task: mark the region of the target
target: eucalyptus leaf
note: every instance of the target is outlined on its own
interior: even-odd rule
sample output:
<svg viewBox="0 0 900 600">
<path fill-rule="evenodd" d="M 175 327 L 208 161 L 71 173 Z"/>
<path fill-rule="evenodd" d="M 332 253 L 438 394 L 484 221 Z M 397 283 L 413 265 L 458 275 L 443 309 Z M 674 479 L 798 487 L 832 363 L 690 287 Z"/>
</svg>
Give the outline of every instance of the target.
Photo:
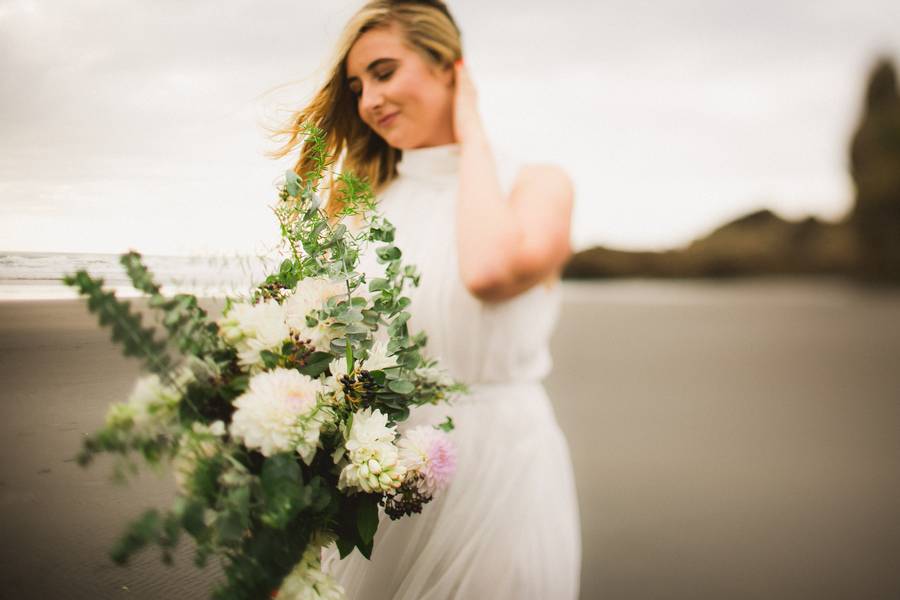
<svg viewBox="0 0 900 600">
<path fill-rule="evenodd" d="M 392 391 L 399 394 L 407 395 L 411 393 L 415 390 L 414 384 L 407 380 L 397 379 L 388 382 L 387 387 Z"/>
<path fill-rule="evenodd" d="M 391 245 L 376 248 L 376 254 L 380 262 L 393 261 L 399 259 L 402 254 L 401 250 L 398 247 Z"/>
<path fill-rule="evenodd" d="M 368 287 L 369 291 L 373 292 L 388 289 L 390 285 L 390 283 L 387 279 L 383 278 L 374 278 L 369 282 Z"/>
<path fill-rule="evenodd" d="M 298 175 L 292 170 L 287 170 L 285 173 L 285 187 L 289 196 L 298 197 L 300 194 L 300 181 Z"/>
</svg>

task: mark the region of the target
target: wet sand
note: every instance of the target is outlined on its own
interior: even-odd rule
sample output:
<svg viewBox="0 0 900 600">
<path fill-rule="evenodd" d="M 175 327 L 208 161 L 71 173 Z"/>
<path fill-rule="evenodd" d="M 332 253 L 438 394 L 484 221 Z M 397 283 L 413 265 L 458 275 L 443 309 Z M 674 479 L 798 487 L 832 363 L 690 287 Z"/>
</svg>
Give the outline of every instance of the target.
<svg viewBox="0 0 900 600">
<path fill-rule="evenodd" d="M 757 282 L 621 282 L 565 285 L 565 304 L 553 346 L 556 368 L 546 383 L 570 446 L 578 483 L 584 546 L 582 599 L 700 598 L 893 599 L 900 597 L 900 335 L 900 293 L 860 289 L 829 281 L 765 280 Z M 126 397 L 138 372 L 135 361 L 123 358 L 80 301 L 0 302 L 0 439 L 3 548 L 0 552 L 0 589 L 7 598 L 207 598 L 218 570 L 195 571 L 189 539 L 184 538 L 174 568 L 162 566 L 156 550 L 145 551 L 128 569 L 114 566 L 105 554 L 125 523 L 145 508 L 168 505 L 174 490 L 166 475 L 145 474 L 128 488 L 109 483 L 109 460 L 81 469 L 73 460 L 83 434 L 98 427 L 108 404 Z"/>
</svg>

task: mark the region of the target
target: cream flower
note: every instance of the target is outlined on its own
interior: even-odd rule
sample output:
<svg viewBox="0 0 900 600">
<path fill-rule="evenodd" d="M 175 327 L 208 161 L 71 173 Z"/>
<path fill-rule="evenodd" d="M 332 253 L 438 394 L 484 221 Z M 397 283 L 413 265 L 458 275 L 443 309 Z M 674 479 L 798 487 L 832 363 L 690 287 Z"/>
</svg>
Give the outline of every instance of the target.
<svg viewBox="0 0 900 600">
<path fill-rule="evenodd" d="M 343 392 L 343 387 L 341 383 L 341 377 L 348 374 L 346 358 L 340 357 L 331 361 L 329 368 L 331 375 L 324 380 L 325 386 L 340 397 Z"/>
<path fill-rule="evenodd" d="M 330 343 L 334 336 L 330 331 L 327 323 L 321 323 L 311 328 L 306 324 L 306 317 L 311 311 L 323 308 L 330 297 L 345 293 L 346 289 L 343 280 L 332 280 L 320 278 L 308 278 L 299 281 L 292 295 L 287 298 L 284 303 L 285 315 L 285 322 L 292 331 L 300 334 L 302 338 L 311 340 L 312 346 L 319 351 L 329 351 Z"/>
<path fill-rule="evenodd" d="M 290 330 L 285 321 L 285 309 L 274 300 L 255 304 L 241 303 L 234 304 L 218 323 L 220 328 L 219 332 L 223 339 L 237 350 L 239 363 L 254 372 L 258 371 L 262 368 L 260 354 L 264 350 L 276 352 L 280 351 L 282 343 L 290 337 Z"/>
<path fill-rule="evenodd" d="M 368 408 L 354 413 L 351 427 L 346 445 L 346 457 L 349 462 L 341 471 L 338 483 L 338 489 L 354 488 L 367 492 L 383 492 L 395 489 L 401 485 L 406 469 L 398 462 L 399 452 L 393 442 L 396 436 L 396 426 L 387 427 L 387 416 L 376 409 Z"/>
<path fill-rule="evenodd" d="M 333 578 L 322 570 L 321 561 L 321 548 L 313 539 L 308 545 L 299 562 L 288 576 L 284 579 L 276 596 L 276 600 L 343 600 L 345 591 Z"/>
<path fill-rule="evenodd" d="M 321 383 L 291 369 L 277 368 L 272 371 L 256 374 L 250 379 L 248 390 L 232 402 L 237 409 L 233 415 L 230 430 L 232 435 L 241 440 L 249 448 L 259 449 L 262 454 L 269 456 L 281 452 L 296 451 L 306 463 L 310 464 L 318 446 L 321 427 L 330 417 L 318 404 L 318 394 L 323 391 Z"/>
<path fill-rule="evenodd" d="M 284 302 L 287 322 L 293 328 L 300 330 L 307 328 L 305 317 L 313 310 L 323 308 L 329 298 L 344 293 L 346 289 L 343 280 L 332 280 L 321 278 L 307 278 L 299 281 L 294 291 Z"/>
<path fill-rule="evenodd" d="M 140 429 L 153 430 L 163 427 L 174 418 L 181 395 L 175 387 L 163 383 L 157 374 L 150 374 L 138 378 L 127 401 L 123 403 L 117 403 L 111 406 L 106 416 L 106 423 L 110 426 L 127 426 L 131 424 Z M 189 381 L 185 376 L 179 376 L 178 380 L 185 382 Z"/>
<path fill-rule="evenodd" d="M 420 367 L 415 369 L 414 373 L 419 377 L 438 386 L 445 387 L 450 387 L 456 383 L 446 370 L 435 366 L 430 367 Z"/>
<path fill-rule="evenodd" d="M 371 371 L 384 369 L 397 366 L 396 358 L 392 356 L 388 356 L 387 349 L 387 345 L 383 342 L 376 342 L 369 352 L 369 355 L 363 363 L 362 368 Z"/>
</svg>

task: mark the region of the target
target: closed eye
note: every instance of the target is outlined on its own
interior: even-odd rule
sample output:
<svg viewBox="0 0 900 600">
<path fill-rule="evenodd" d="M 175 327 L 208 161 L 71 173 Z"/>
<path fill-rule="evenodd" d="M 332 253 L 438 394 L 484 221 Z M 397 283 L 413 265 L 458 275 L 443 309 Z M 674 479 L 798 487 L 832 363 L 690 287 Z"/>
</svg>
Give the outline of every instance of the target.
<svg viewBox="0 0 900 600">
<path fill-rule="evenodd" d="M 394 58 L 388 58 L 384 57 L 373 61 L 364 69 L 371 74 L 378 81 L 387 81 L 393 75 L 397 68 L 395 68 L 399 61 Z M 348 79 L 348 88 L 351 93 L 358 98 L 362 95 L 362 85 L 361 80 L 355 76 Z M 381 69 L 386 69 L 383 71 L 378 71 Z"/>
</svg>

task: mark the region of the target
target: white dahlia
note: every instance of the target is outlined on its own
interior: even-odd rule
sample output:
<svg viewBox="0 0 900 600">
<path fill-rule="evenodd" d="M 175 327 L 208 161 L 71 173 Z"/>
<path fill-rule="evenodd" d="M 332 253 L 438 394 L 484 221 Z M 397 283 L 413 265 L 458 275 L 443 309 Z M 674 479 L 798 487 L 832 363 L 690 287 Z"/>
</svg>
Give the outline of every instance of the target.
<svg viewBox="0 0 900 600">
<path fill-rule="evenodd" d="M 290 337 L 290 330 L 285 321 L 285 309 L 275 301 L 267 301 L 255 304 L 241 303 L 234 304 L 218 323 L 220 335 L 238 351 L 239 364 L 248 368 L 252 371 L 258 371 L 261 367 L 260 353 L 264 350 L 276 352 L 280 351 L 282 343 Z"/>
<path fill-rule="evenodd" d="M 329 351 L 330 343 L 334 336 L 330 331 L 327 323 L 320 323 L 313 327 L 309 327 L 306 322 L 306 317 L 311 311 L 323 308 L 329 298 L 346 292 L 346 284 L 341 280 L 332 280 L 320 278 L 309 278 L 299 281 L 293 293 L 284 301 L 285 321 L 289 328 L 300 335 L 304 339 L 310 339 L 313 347 L 320 351 Z"/>
<path fill-rule="evenodd" d="M 393 442 L 396 436 L 396 426 L 387 427 L 387 416 L 376 409 L 368 408 L 354 413 L 351 427 L 345 447 L 348 463 L 341 471 L 338 484 L 338 489 L 356 488 L 365 492 L 383 492 L 395 489 L 401 485 L 406 470 L 399 462 L 399 451 Z"/>
<path fill-rule="evenodd" d="M 328 414 L 318 406 L 318 395 L 323 389 L 319 382 L 292 369 L 277 368 L 271 371 L 256 374 L 250 380 L 247 391 L 232 402 L 237 409 L 233 415 L 230 430 L 233 436 L 242 440 L 247 447 L 259 449 L 263 455 L 268 456 L 281 452 L 296 451 L 306 464 L 310 464 L 318 446 L 321 427 L 328 419 Z"/>
</svg>

